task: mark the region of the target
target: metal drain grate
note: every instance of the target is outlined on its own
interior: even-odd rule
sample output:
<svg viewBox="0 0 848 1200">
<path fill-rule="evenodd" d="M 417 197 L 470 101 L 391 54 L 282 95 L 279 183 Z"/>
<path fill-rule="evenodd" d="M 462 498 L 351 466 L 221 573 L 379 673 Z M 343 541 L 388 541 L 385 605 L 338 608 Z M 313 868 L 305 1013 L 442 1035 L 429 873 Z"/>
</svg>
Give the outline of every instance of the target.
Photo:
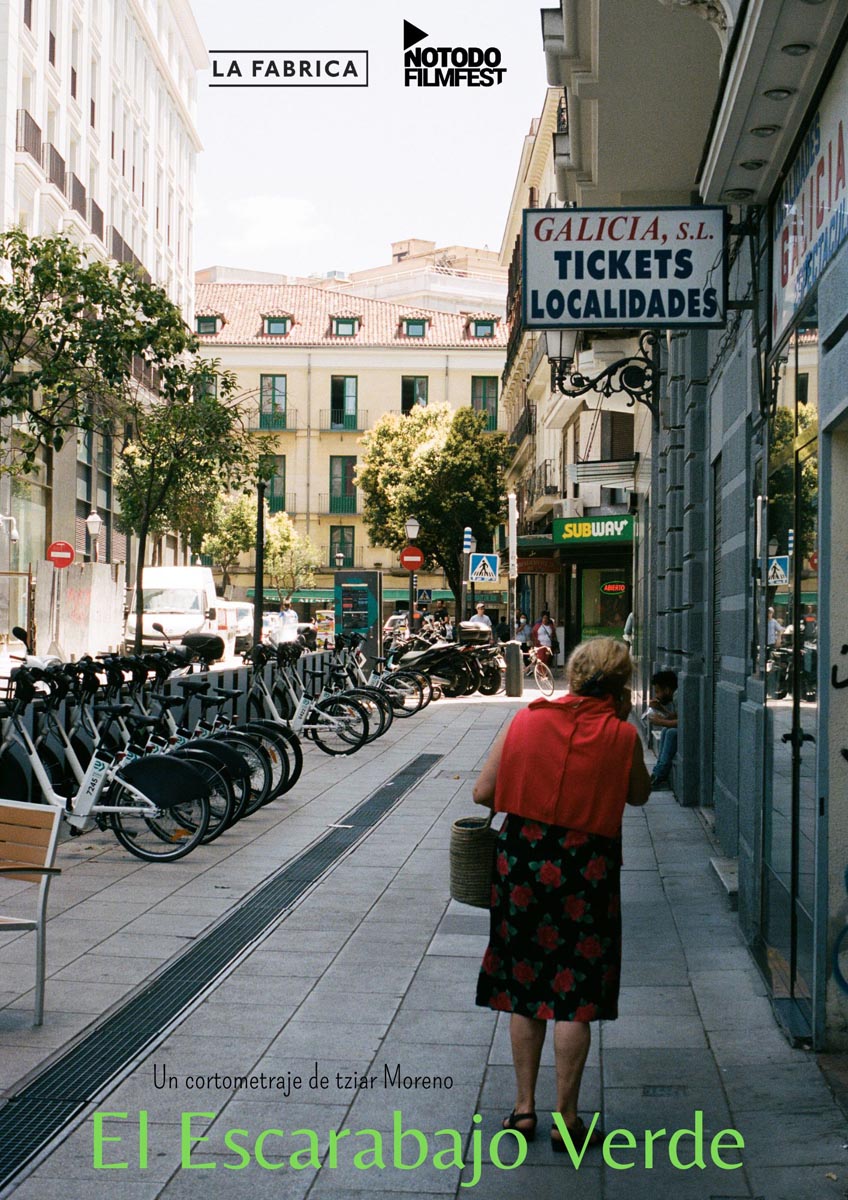
<svg viewBox="0 0 848 1200">
<path fill-rule="evenodd" d="M 372 827 L 440 760 L 441 755 L 422 753 L 343 818 L 348 828 L 333 828 L 272 876 L 217 925 L 168 964 L 151 983 L 78 1041 L 0 1108 L 0 1192 L 129 1064 L 179 1016 L 216 977 L 291 906 L 334 862 Z"/>
</svg>

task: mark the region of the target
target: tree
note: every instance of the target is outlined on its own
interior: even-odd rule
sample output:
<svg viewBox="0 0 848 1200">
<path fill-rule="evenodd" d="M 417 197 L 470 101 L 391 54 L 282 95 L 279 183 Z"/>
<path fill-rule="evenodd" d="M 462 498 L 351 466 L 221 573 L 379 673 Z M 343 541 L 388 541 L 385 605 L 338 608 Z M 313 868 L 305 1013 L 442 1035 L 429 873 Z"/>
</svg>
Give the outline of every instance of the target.
<svg viewBox="0 0 848 1200">
<path fill-rule="evenodd" d="M 121 506 L 120 527 L 139 538 L 136 578 L 136 652 L 141 648 L 143 600 L 141 583 L 148 536 L 176 528 L 196 494 L 214 480 L 217 491 L 238 489 L 256 476 L 257 455 L 242 425 L 236 379 L 231 372 L 218 372 L 218 362 L 194 357 L 172 363 L 161 370 L 156 394 L 139 389 L 133 401 L 125 410 L 125 434 L 116 458 L 115 490 Z"/>
<path fill-rule="evenodd" d="M 229 586 L 231 569 L 236 565 L 241 554 L 247 553 L 254 547 L 256 538 L 256 501 L 253 497 L 242 495 L 218 501 L 214 529 L 203 540 L 202 549 L 223 572 L 222 588 Z"/>
<path fill-rule="evenodd" d="M 314 572 L 320 562 L 320 553 L 308 536 L 299 534 L 286 513 L 278 513 L 268 519 L 265 529 L 264 560 L 266 573 L 272 586 L 277 592 L 278 601 L 289 599 L 298 588 L 314 586 Z"/>
<path fill-rule="evenodd" d="M 31 238 L 18 229 L 0 233 L 0 430 L 0 445 L 12 443 L 3 468 L 25 474 L 33 470 L 39 441 L 59 449 L 70 429 L 107 428 L 134 386 L 134 374 L 151 373 L 191 349 L 194 340 L 179 310 L 161 289 L 146 280 L 136 266 L 87 259 L 77 245 L 63 236 Z M 16 418 L 13 434 L 3 418 Z"/>
<path fill-rule="evenodd" d="M 491 532 L 506 516 L 504 473 L 513 453 L 504 435 L 486 432 L 486 416 L 466 407 L 453 412 L 447 404 L 414 408 L 408 415 L 386 414 L 362 441 L 365 451 L 355 481 L 364 494 L 363 516 L 372 544 L 399 550 L 407 543 L 404 522 L 413 515 L 422 526 L 416 543 L 430 561 L 442 567 L 458 604 L 461 590 L 463 529 L 470 525 L 482 546 L 490 544 Z"/>
</svg>

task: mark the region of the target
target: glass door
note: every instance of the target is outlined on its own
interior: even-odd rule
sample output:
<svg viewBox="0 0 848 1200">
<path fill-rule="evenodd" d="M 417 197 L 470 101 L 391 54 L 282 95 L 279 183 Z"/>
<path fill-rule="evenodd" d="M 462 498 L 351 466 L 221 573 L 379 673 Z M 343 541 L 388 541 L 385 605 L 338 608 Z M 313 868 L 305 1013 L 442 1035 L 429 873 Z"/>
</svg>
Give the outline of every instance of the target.
<svg viewBox="0 0 848 1200">
<path fill-rule="evenodd" d="M 770 428 L 767 535 L 766 612 L 762 636 L 766 684 L 766 781 L 763 838 L 763 899 L 761 917 L 761 954 L 777 1012 L 791 1036 L 801 1040 L 809 1037 L 812 1023 L 815 893 L 815 850 L 818 814 L 816 779 L 818 612 L 818 470 L 816 387 L 818 358 L 818 330 L 812 322 L 798 331 L 786 348 L 785 371 Z"/>
</svg>

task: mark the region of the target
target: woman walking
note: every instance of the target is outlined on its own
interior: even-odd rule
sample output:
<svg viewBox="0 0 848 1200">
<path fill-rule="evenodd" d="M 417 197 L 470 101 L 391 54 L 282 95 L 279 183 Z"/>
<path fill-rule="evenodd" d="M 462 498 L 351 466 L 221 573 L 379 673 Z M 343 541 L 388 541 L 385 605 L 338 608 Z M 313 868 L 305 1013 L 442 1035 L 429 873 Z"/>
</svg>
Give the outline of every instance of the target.
<svg viewBox="0 0 848 1200">
<path fill-rule="evenodd" d="M 637 731 L 629 722 L 631 658 L 623 642 L 597 637 L 574 649 L 565 668 L 570 693 L 556 700 L 538 699 L 519 712 L 496 740 L 474 788 L 475 802 L 507 814 L 498 839 L 492 894 L 490 937 L 478 980 L 476 1004 L 511 1013 L 510 1031 L 516 1079 L 515 1107 L 502 1124 L 532 1140 L 536 1130 L 535 1088 L 548 1021 L 553 1021 L 558 1109 L 570 1134 L 582 1145 L 587 1131 L 578 1114 L 579 1089 L 590 1044 L 590 1022 L 617 1018 L 621 946 L 619 883 L 622 818 L 625 804 L 642 805 L 648 800 L 650 784 Z M 555 1128 L 550 1139 L 555 1152 L 566 1148 Z M 604 1135 L 595 1129 L 588 1145 L 598 1144 Z"/>
</svg>

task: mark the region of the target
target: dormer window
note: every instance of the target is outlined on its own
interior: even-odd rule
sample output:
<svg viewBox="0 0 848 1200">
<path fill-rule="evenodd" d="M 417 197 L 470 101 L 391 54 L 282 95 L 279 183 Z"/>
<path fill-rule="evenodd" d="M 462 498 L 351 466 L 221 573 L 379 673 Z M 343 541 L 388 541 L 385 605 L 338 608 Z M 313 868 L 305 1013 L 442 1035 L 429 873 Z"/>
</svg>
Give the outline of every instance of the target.
<svg viewBox="0 0 848 1200">
<path fill-rule="evenodd" d="M 359 319 L 355 317 L 335 317 L 333 320 L 333 332 L 335 336 L 344 337 L 354 337 L 358 331 Z"/>
<path fill-rule="evenodd" d="M 219 316 L 215 315 L 198 315 L 196 318 L 196 333 L 199 335 L 216 335 L 219 329 Z"/>
<path fill-rule="evenodd" d="M 426 336 L 428 323 L 426 318 L 406 318 L 403 323 L 404 327 L 404 332 L 407 337 L 418 338 L 422 338 Z"/>
<path fill-rule="evenodd" d="M 495 330 L 495 322 L 492 320 L 474 320 L 472 323 L 472 336 L 475 338 L 489 338 L 494 336 Z"/>
<path fill-rule="evenodd" d="M 263 326 L 265 335 L 272 336 L 286 336 L 289 332 L 291 325 L 291 316 L 265 316 L 263 319 Z"/>
</svg>

